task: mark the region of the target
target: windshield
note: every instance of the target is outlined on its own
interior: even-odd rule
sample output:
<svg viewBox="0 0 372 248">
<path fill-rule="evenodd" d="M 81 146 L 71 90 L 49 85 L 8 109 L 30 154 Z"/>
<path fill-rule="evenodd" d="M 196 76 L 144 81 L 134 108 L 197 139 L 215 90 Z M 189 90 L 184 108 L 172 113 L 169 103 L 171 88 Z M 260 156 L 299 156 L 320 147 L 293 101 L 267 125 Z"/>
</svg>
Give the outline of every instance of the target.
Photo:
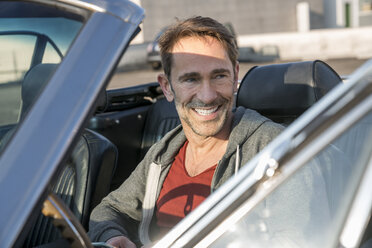
<svg viewBox="0 0 372 248">
<path fill-rule="evenodd" d="M 76 15 L 68 14 L 55 8 L 51 8 L 35 4 L 20 2 L 1 2 L 0 5 L 0 152 L 4 149 L 18 125 L 34 103 L 59 63 L 62 61 L 72 43 L 79 31 L 82 25 L 82 19 Z"/>
<path fill-rule="evenodd" d="M 371 150 L 372 115 L 371 113 L 357 123 L 331 144 L 330 144 L 306 164 L 287 181 L 279 187 L 253 210 L 228 229 L 220 238 L 215 241 L 211 247 L 246 247 L 247 243 L 255 247 L 335 247 L 344 220 L 362 174 L 368 161 Z"/>
</svg>

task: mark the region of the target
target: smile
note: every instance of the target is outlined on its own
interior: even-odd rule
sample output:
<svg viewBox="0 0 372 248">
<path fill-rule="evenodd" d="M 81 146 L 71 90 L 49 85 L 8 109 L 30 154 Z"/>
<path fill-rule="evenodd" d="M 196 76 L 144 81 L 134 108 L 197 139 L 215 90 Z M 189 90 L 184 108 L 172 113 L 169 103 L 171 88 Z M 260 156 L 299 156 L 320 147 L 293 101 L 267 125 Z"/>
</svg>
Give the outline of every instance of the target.
<svg viewBox="0 0 372 248">
<path fill-rule="evenodd" d="M 208 109 L 206 109 L 194 108 L 194 109 L 199 115 L 206 116 L 211 114 L 215 112 L 216 112 L 219 107 L 220 106 L 216 106 L 216 107 Z"/>
</svg>

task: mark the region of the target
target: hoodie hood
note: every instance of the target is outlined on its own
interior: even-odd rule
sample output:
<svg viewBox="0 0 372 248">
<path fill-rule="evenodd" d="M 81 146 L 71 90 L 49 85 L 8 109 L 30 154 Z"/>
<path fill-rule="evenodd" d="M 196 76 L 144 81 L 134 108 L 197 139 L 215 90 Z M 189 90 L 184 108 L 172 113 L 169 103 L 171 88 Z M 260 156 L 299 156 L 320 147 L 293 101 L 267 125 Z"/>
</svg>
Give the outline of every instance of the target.
<svg viewBox="0 0 372 248">
<path fill-rule="evenodd" d="M 232 129 L 229 139 L 229 141 L 226 152 L 222 158 L 227 158 L 236 152 L 238 146 L 242 145 L 255 131 L 261 124 L 269 120 L 256 112 L 255 110 L 246 109 L 242 107 L 239 107 L 233 110 L 234 116 L 233 118 Z M 153 151 L 148 153 L 153 155 L 153 161 L 163 166 L 168 165 L 173 162 L 174 158 L 183 144 L 187 140 L 183 130 L 182 125 L 180 125 L 175 128 L 166 134 L 157 144 L 153 146 L 149 149 Z"/>
<path fill-rule="evenodd" d="M 235 108 L 232 129 L 229 139 L 229 141 L 226 152 L 224 157 L 229 157 L 236 152 L 238 146 L 240 146 L 245 143 L 252 134 L 258 129 L 260 125 L 270 120 L 253 110 L 247 109 L 241 107 Z"/>
</svg>

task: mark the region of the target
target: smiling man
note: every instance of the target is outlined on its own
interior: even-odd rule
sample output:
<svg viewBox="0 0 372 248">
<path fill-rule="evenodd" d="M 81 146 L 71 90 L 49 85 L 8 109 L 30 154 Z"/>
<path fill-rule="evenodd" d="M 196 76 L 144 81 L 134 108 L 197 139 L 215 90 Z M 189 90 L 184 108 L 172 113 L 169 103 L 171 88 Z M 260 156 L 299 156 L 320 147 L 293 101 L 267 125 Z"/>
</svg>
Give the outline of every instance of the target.
<svg viewBox="0 0 372 248">
<path fill-rule="evenodd" d="M 141 163 L 120 188 L 110 194 L 94 210 L 91 215 L 89 235 L 93 241 L 103 241 L 118 247 L 135 247 L 135 244 L 147 244 L 161 237 L 204 200 L 211 193 L 237 172 L 239 168 L 246 163 L 280 133 L 283 128 L 252 110 L 241 108 L 234 109 L 234 94 L 237 90 L 239 66 L 237 60 L 238 52 L 232 35 L 222 24 L 210 18 L 204 17 L 194 17 L 176 23 L 168 28 L 160 38 L 159 42 L 164 73 L 158 76 L 158 81 L 167 100 L 174 103 L 181 121 L 181 125 L 172 130 L 161 140 L 152 146 Z"/>
<path fill-rule="evenodd" d="M 231 128 L 232 119 L 233 115 L 232 110 L 234 98 L 234 93 L 237 89 L 238 63 L 232 64 L 224 47 L 218 40 L 209 36 L 203 37 L 186 37 L 177 42 L 171 52 L 173 65 L 169 75 L 159 75 L 158 80 L 168 101 L 174 101 L 183 129 L 188 141 L 185 157 L 185 167 L 189 176 L 196 176 L 218 162 L 225 153 Z"/>
</svg>

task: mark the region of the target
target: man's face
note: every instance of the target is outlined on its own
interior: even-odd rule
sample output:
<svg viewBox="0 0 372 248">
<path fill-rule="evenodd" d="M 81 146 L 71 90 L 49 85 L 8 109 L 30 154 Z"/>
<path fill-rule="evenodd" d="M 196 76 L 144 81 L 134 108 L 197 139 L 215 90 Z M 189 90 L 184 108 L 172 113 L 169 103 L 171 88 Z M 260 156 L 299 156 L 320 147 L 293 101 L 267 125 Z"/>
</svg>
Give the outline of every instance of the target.
<svg viewBox="0 0 372 248">
<path fill-rule="evenodd" d="M 223 128 L 227 128 L 227 120 L 231 120 L 232 116 L 232 109 L 234 98 L 234 93 L 237 87 L 238 64 L 234 68 L 224 48 L 216 39 L 209 37 L 202 38 L 198 37 L 188 37 L 180 40 L 175 46 L 172 51 L 172 65 L 170 83 L 165 76 L 158 78 L 166 97 L 170 101 L 174 100 L 180 118 L 185 131 L 192 130 L 195 134 L 206 137 L 217 135 Z"/>
</svg>

